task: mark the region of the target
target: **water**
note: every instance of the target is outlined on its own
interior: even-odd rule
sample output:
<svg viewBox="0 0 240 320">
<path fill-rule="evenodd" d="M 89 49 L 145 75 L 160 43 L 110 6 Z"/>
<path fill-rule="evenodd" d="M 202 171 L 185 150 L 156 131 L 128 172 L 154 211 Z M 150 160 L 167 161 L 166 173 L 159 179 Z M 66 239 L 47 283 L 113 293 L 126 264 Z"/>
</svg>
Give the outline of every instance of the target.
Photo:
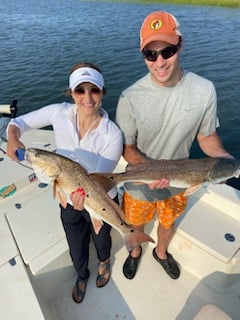
<svg viewBox="0 0 240 320">
<path fill-rule="evenodd" d="M 239 87 L 240 77 L 240 39 L 240 10 L 212 7 L 145 4 L 71 0 L 9 0 L 0 2 L 0 73 L 1 85 L 0 104 L 8 104 L 14 99 L 18 99 L 19 114 L 36 109 L 47 104 L 63 101 L 69 99 L 63 94 L 68 84 L 68 74 L 72 65 L 79 61 L 85 60 L 96 63 L 102 69 L 107 86 L 108 92 L 104 100 L 104 107 L 114 120 L 117 101 L 121 91 L 143 75 L 147 70 L 139 50 L 139 28 L 145 16 L 155 10 L 165 10 L 171 12 L 178 17 L 184 37 L 184 49 L 182 55 L 182 66 L 211 80 L 215 83 L 218 95 L 218 107 L 221 126 L 219 133 L 227 149 L 236 157 L 240 159 L 240 149 L 239 145 L 240 127 L 239 123 L 240 117 L 239 109 L 240 93 Z M 195 156 L 199 154 L 199 150 L 195 146 L 192 151 Z"/>
</svg>

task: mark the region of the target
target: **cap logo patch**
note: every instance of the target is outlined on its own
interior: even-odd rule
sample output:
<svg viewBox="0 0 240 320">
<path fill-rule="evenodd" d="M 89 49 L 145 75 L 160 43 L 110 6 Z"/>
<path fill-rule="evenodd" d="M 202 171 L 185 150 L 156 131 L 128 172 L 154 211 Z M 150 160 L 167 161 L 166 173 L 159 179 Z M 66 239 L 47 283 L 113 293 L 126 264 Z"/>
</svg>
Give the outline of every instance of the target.
<svg viewBox="0 0 240 320">
<path fill-rule="evenodd" d="M 162 26 L 162 21 L 159 19 L 154 19 L 151 23 L 151 29 L 155 30 L 159 30 Z"/>
<path fill-rule="evenodd" d="M 88 75 L 86 76 L 91 76 L 91 74 L 87 71 L 83 72 L 81 75 L 83 76 Z"/>
</svg>

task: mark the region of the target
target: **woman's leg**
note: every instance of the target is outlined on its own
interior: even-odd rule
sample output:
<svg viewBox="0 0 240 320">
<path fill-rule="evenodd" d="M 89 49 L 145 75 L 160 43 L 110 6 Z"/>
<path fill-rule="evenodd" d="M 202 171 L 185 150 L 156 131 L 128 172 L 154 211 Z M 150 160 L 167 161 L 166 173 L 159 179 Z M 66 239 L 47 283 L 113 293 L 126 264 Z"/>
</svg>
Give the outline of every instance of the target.
<svg viewBox="0 0 240 320">
<path fill-rule="evenodd" d="M 61 218 L 62 222 L 66 235 L 70 251 L 70 255 L 79 278 L 83 280 L 88 278 L 89 276 L 88 264 L 89 260 L 89 247 L 91 228 L 88 219 L 84 218 L 89 215 L 85 210 L 81 211 L 75 210 L 72 206 L 68 204 L 68 206 L 64 209 L 60 204 L 61 212 Z"/>
</svg>

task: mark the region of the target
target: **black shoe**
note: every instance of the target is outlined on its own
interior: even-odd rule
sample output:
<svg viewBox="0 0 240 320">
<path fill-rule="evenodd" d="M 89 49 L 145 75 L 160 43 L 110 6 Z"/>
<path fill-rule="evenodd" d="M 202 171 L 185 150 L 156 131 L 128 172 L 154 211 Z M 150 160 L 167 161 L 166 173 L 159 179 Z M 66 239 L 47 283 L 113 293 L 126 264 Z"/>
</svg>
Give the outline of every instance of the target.
<svg viewBox="0 0 240 320">
<path fill-rule="evenodd" d="M 166 252 L 167 256 L 167 259 L 160 259 L 157 255 L 155 248 L 153 250 L 153 256 L 157 262 L 161 264 L 161 265 L 168 275 L 173 279 L 177 279 L 180 275 L 180 270 L 178 266 L 178 264 L 174 259 L 170 253 Z"/>
<path fill-rule="evenodd" d="M 137 269 L 140 259 L 142 252 L 142 248 L 140 245 L 140 253 L 138 257 L 132 257 L 130 252 L 123 266 L 123 272 L 124 276 L 128 279 L 133 279 L 136 273 Z"/>
</svg>

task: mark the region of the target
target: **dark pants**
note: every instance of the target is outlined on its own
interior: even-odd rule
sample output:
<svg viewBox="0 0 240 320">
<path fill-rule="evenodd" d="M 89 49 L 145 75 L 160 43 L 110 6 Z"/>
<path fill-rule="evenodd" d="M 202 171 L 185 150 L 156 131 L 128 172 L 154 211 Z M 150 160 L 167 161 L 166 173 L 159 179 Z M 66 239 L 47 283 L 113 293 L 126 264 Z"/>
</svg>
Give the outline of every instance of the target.
<svg viewBox="0 0 240 320">
<path fill-rule="evenodd" d="M 70 255 L 72 259 L 75 268 L 78 275 L 81 279 L 86 279 L 89 275 L 88 265 L 89 259 L 89 249 L 90 237 L 92 234 L 92 239 L 93 239 L 99 261 L 104 261 L 110 257 L 110 254 L 112 243 L 110 232 L 112 227 L 106 223 L 104 223 L 98 235 L 94 231 L 88 212 L 85 210 L 80 211 L 76 210 L 69 203 L 65 209 L 60 204 L 61 212 L 61 218 L 62 222 L 66 235 L 70 251 Z M 117 196 L 114 200 L 117 202 Z"/>
</svg>

